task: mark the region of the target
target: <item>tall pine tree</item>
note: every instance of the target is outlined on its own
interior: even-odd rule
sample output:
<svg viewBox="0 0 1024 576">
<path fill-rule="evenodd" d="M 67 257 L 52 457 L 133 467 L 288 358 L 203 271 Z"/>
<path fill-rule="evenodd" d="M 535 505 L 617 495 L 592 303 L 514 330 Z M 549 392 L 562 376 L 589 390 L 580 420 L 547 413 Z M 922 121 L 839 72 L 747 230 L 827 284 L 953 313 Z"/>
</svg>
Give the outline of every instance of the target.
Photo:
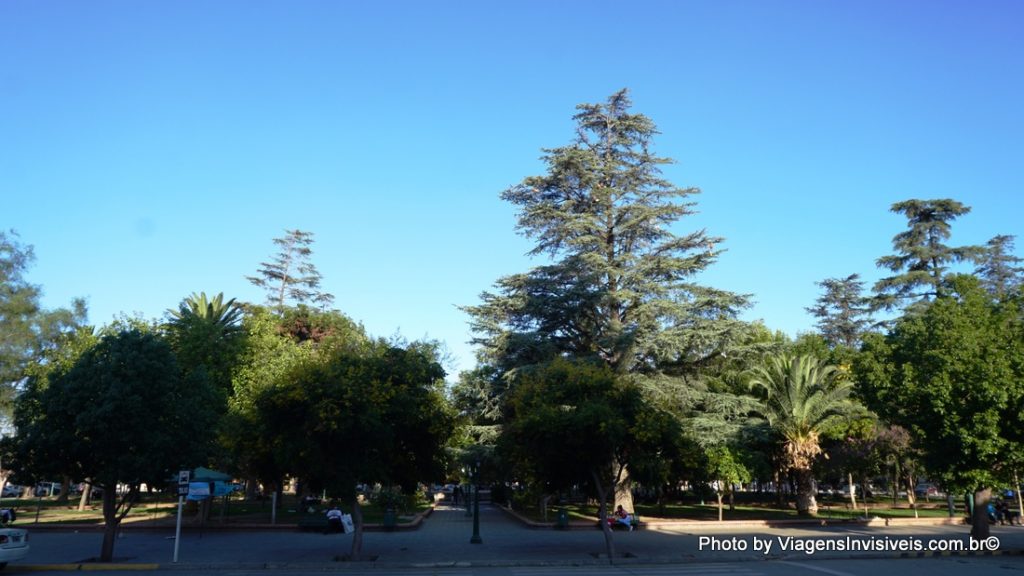
<svg viewBox="0 0 1024 576">
<path fill-rule="evenodd" d="M 1002 298 L 1020 289 L 1024 284 L 1024 267 L 1020 266 L 1024 260 L 1013 254 L 1015 236 L 1009 235 L 997 235 L 988 241 L 985 252 L 979 262 L 979 266 L 975 270 L 975 275 L 980 278 L 984 287 L 992 294 L 998 298 Z"/>
<path fill-rule="evenodd" d="M 856 273 L 844 278 L 828 278 L 817 284 L 824 289 L 824 294 L 818 298 L 814 306 L 805 309 L 818 319 L 817 326 L 823 338 L 832 347 L 840 345 L 855 349 L 861 336 L 871 323 L 869 301 L 863 294 L 864 283 Z"/>
<path fill-rule="evenodd" d="M 492 396 L 505 393 L 516 372 L 541 365 L 560 357 L 599 361 L 620 376 L 631 375 L 650 389 L 692 389 L 707 368 L 719 362 L 748 327 L 736 315 L 747 303 L 747 297 L 701 285 L 695 278 L 716 260 L 722 240 L 699 230 L 679 237 L 672 230 L 679 220 L 694 213 L 696 188 L 680 188 L 662 177 L 662 168 L 673 161 L 651 152 L 656 125 L 644 115 L 630 113 L 631 102 L 625 89 L 601 103 L 577 106 L 575 140 L 567 146 L 543 150 L 548 173 L 527 178 L 501 195 L 519 208 L 518 231 L 536 242 L 531 255 L 548 255 L 550 263 L 497 281 L 497 293 L 483 293 L 481 304 L 464 308 L 471 316 L 482 363 L 493 370 Z M 631 509 L 628 481 L 617 487 L 616 501 Z"/>
<path fill-rule="evenodd" d="M 262 262 L 257 276 L 247 276 L 249 282 L 267 290 L 267 303 L 282 314 L 288 300 L 299 304 L 311 302 L 326 310 L 333 303 L 334 295 L 320 291 L 321 275 L 309 258 L 312 253 L 313 233 L 297 230 L 285 230 L 286 234 L 283 238 L 275 238 L 274 243 L 281 249 L 271 262 Z"/>
<path fill-rule="evenodd" d="M 630 103 L 626 89 L 613 94 L 605 104 L 584 104 L 576 107 L 577 139 L 568 146 L 545 150 L 546 174 L 530 177 L 502 193 L 502 198 L 519 207 L 518 230 L 536 243 L 531 255 L 549 255 L 553 263 L 498 280 L 499 294 L 485 293 L 481 305 L 468 307 L 485 359 L 508 368 L 542 362 L 563 354 L 597 358 L 618 372 L 690 372 L 721 354 L 723 343 L 745 326 L 735 316 L 747 303 L 746 297 L 700 285 L 694 278 L 716 260 L 722 239 L 707 235 L 704 229 L 679 237 L 669 227 L 695 211 L 691 197 L 700 190 L 678 187 L 662 177 L 661 168 L 673 161 L 651 152 L 652 139 L 657 133 L 653 122 L 644 115 L 629 113 Z"/>
<path fill-rule="evenodd" d="M 876 262 L 878 267 L 887 269 L 896 274 L 880 279 L 874 286 L 876 306 L 890 310 L 897 307 L 930 301 L 942 294 L 943 280 L 949 271 L 950 265 L 965 261 L 976 262 L 983 256 L 985 249 L 979 246 L 952 247 L 944 243 L 951 237 L 951 221 L 970 212 L 970 207 L 951 199 L 918 200 L 914 199 L 893 204 L 890 211 L 905 215 L 908 221 L 908 229 L 894 236 L 893 244 L 896 254 L 881 257 Z"/>
</svg>

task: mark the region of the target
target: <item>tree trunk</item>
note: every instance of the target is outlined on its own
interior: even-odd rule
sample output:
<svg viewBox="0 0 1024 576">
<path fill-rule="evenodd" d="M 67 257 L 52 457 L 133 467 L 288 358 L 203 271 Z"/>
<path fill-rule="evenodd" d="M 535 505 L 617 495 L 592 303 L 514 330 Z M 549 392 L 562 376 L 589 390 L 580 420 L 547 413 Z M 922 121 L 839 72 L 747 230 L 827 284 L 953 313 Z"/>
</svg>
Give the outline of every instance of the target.
<svg viewBox="0 0 1024 576">
<path fill-rule="evenodd" d="M 80 497 L 77 509 L 79 511 L 84 511 L 88 505 L 91 493 L 92 487 L 88 482 L 83 482 L 84 486 L 82 493 Z"/>
<path fill-rule="evenodd" d="M 1017 471 L 1014 471 L 1014 492 L 1016 493 L 1018 504 L 1018 521 L 1024 521 L 1024 500 L 1022 497 L 1020 490 L 1020 484 Z"/>
<path fill-rule="evenodd" d="M 773 477 L 776 490 L 775 492 L 776 498 L 776 504 L 777 508 L 784 508 L 784 500 L 782 480 L 782 475 L 780 470 L 777 467 L 773 472 Z"/>
<path fill-rule="evenodd" d="M 258 499 L 260 495 L 259 487 L 259 483 L 257 479 L 252 477 L 246 479 L 245 486 L 245 499 L 248 501 L 254 501 Z"/>
<path fill-rule="evenodd" d="M 815 499 L 813 474 L 810 469 L 800 469 L 795 471 L 797 478 L 797 510 L 799 515 L 817 516 L 818 507 Z"/>
<path fill-rule="evenodd" d="M 358 493 L 352 501 L 352 513 L 354 529 L 353 538 L 350 551 L 350 559 L 357 562 L 361 557 L 361 551 L 363 539 L 363 517 L 359 501 Z"/>
<path fill-rule="evenodd" d="M 869 515 L 868 492 L 869 492 L 868 487 L 869 484 L 867 478 L 862 478 L 860 485 L 862 489 L 863 495 L 862 493 L 863 503 L 865 507 L 865 512 L 864 517 L 868 519 Z"/>
<path fill-rule="evenodd" d="M 115 490 L 110 486 L 104 486 L 103 497 L 103 506 L 104 530 L 100 558 L 100 562 L 111 562 L 113 557 L 113 551 L 120 519 L 117 513 L 117 500 L 118 496 Z"/>
<path fill-rule="evenodd" d="M 991 489 L 986 487 L 976 490 L 974 494 L 974 508 L 972 516 L 972 528 L 970 532 L 971 537 L 977 540 L 983 540 L 991 536 L 987 509 L 991 498 Z"/>
<path fill-rule="evenodd" d="M 904 477 L 906 483 L 908 504 L 913 509 L 915 518 L 919 518 L 916 502 L 916 495 L 914 491 L 916 486 L 914 477 L 909 474 Z"/>
<path fill-rule="evenodd" d="M 66 505 L 69 501 L 69 496 L 71 489 L 71 480 L 70 476 L 66 475 L 62 477 L 62 486 L 60 492 L 56 501 L 57 504 L 62 504 Z"/>
<path fill-rule="evenodd" d="M 728 494 L 728 500 L 730 511 L 735 511 L 735 490 L 731 485 Z"/>
<path fill-rule="evenodd" d="M 856 512 L 857 508 L 856 495 L 855 496 L 856 489 L 855 491 L 856 486 L 853 481 L 852 473 L 848 473 L 848 479 L 849 497 L 852 511 Z"/>
<path fill-rule="evenodd" d="M 631 513 L 635 513 L 634 503 L 632 493 L 632 485 L 628 467 L 624 467 L 622 471 L 621 478 L 615 483 L 615 493 L 614 504 L 616 507 L 620 505 L 626 510 Z"/>
<path fill-rule="evenodd" d="M 612 529 L 607 521 L 608 515 L 608 489 L 602 484 L 598 475 L 595 471 L 592 474 L 599 497 L 599 521 L 605 540 L 609 564 L 614 564 L 615 558 L 615 552 Z"/>
<path fill-rule="evenodd" d="M 718 521 L 721 522 L 723 521 L 723 500 L 721 491 L 716 491 L 717 504 L 718 508 Z"/>
</svg>

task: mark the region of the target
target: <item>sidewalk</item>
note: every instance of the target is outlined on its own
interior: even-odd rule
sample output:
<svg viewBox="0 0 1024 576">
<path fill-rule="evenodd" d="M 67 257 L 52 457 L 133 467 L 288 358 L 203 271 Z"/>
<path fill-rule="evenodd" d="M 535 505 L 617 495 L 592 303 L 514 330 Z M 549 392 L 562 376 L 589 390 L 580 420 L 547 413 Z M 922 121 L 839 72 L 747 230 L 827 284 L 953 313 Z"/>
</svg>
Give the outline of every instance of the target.
<svg viewBox="0 0 1024 576">
<path fill-rule="evenodd" d="M 563 531 L 529 528 L 495 507 L 482 504 L 480 524 L 482 544 L 471 544 L 472 518 L 465 515 L 465 509 L 441 505 L 414 531 L 364 533 L 363 555 L 379 566 L 465 566 L 580 565 L 606 563 L 604 539 L 599 529 Z M 770 556 L 748 545 L 755 538 L 779 540 L 834 539 L 923 538 L 966 539 L 966 526 L 822 526 L 764 527 L 710 525 L 701 527 L 684 526 L 615 533 L 616 552 L 627 562 L 650 563 L 762 560 L 766 558 L 808 558 L 802 551 L 779 552 L 777 546 Z M 274 530 L 183 532 L 179 552 L 179 567 L 226 569 L 296 566 L 339 570 L 353 565 L 335 560 L 350 551 L 351 535 Z M 31 554 L 22 565 L 78 564 L 89 561 L 99 554 L 102 534 L 94 531 L 78 532 L 39 531 L 30 534 Z M 173 529 L 163 532 L 155 530 L 124 531 L 114 547 L 115 565 L 133 564 L 154 568 L 173 568 Z M 1001 539 L 1003 553 L 1024 550 L 1024 528 L 995 526 L 992 533 Z M 898 557 L 900 553 L 842 553 L 820 552 L 814 558 L 841 557 Z M 705 541 L 712 536 L 720 543 L 734 542 L 731 549 L 713 549 Z M 746 550 L 737 549 L 736 542 L 747 542 Z"/>
</svg>

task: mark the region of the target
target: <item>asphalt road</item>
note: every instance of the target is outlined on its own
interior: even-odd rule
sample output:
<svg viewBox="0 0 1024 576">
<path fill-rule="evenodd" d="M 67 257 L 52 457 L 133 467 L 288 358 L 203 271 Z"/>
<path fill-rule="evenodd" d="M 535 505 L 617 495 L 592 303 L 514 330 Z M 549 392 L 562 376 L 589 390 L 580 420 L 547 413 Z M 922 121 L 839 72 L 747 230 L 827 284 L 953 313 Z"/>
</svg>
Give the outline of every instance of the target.
<svg viewBox="0 0 1024 576">
<path fill-rule="evenodd" d="M 940 576 L 1011 575 L 1024 573 L 1024 560 L 1020 557 L 960 557 L 898 559 L 766 561 L 649 565 L 644 564 L 568 566 L 470 567 L 430 567 L 412 568 L 340 567 L 336 571 L 295 567 L 252 570 L 225 569 L 215 572 L 219 576 L 266 576 L 270 574 L 282 574 L 290 576 L 321 576 L 326 573 L 353 574 L 372 574 L 376 576 L 586 576 L 694 576 L 698 575 L 717 576 L 873 576 L 895 574 L 902 576 Z M 161 572 L 183 576 L 198 576 L 212 573 L 207 569 L 163 568 Z M 132 571 L 90 571 L 91 574 L 113 576 L 144 573 Z M 48 574 L 63 575 L 81 574 L 77 571 L 53 571 Z M 11 565 L 8 569 L 13 574 L 28 572 Z"/>
<path fill-rule="evenodd" d="M 901 576 L 975 573 L 1024 568 L 1024 527 L 994 526 L 996 556 L 916 557 L 940 554 L 926 550 L 937 545 L 946 550 L 967 544 L 967 526 L 831 526 L 805 525 L 780 528 L 731 527 L 713 524 L 683 527 L 657 527 L 636 532 L 616 532 L 616 552 L 624 556 L 616 566 L 607 565 L 603 538 L 599 530 L 552 531 L 527 528 L 495 508 L 482 508 L 481 533 L 483 544 L 469 544 L 473 522 L 461 511 L 441 507 L 416 531 L 365 534 L 364 553 L 375 561 L 351 563 L 336 560 L 349 550 L 351 535 L 308 533 L 293 531 L 190 530 L 182 534 L 178 564 L 171 563 L 174 548 L 173 531 L 124 531 L 115 546 L 115 561 L 111 569 L 161 570 L 187 574 L 265 574 L 270 569 L 291 574 L 310 574 L 328 571 L 382 574 L 480 574 L 538 576 L 545 574 L 797 574 L 874 575 L 898 572 Z M 104 574 L 106 567 L 91 561 L 99 552 L 102 536 L 99 532 L 31 531 L 31 552 L 26 560 L 7 567 L 13 573 L 43 568 L 55 573 L 77 571 L 80 567 Z"/>
</svg>

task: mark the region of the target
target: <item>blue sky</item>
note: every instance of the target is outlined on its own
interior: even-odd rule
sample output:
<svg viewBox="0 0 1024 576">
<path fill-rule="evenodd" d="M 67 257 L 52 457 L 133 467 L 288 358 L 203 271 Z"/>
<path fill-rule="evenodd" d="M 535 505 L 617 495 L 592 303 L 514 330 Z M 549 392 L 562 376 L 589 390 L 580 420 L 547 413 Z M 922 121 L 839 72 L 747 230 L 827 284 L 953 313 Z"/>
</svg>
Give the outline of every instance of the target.
<svg viewBox="0 0 1024 576">
<path fill-rule="evenodd" d="M 244 279 L 275 251 L 271 240 L 292 227 L 315 232 L 314 259 L 337 306 L 376 334 L 445 340 L 462 370 L 473 366 L 467 319 L 456 307 L 475 303 L 497 278 L 544 262 L 524 256 L 532 244 L 514 233 L 515 212 L 497 197 L 502 190 L 542 171 L 541 148 L 569 144 L 575 104 L 601 101 L 620 88 L 630 88 L 635 110 L 651 117 L 661 130 L 655 151 L 678 160 L 665 175 L 679 186 L 699 186 L 698 214 L 677 223 L 680 234 L 700 228 L 725 239 L 726 254 L 699 279 L 715 287 L 752 294 L 756 304 L 745 316 L 794 335 L 814 325 L 804 310 L 820 293 L 815 281 L 860 272 L 869 282 L 881 276 L 874 265 L 906 223 L 888 207 L 908 198 L 956 198 L 974 210 L 954 225 L 953 244 L 982 243 L 996 234 L 1021 234 L 1024 209 L 1023 4 L 1012 0 L 864 2 L 812 1 L 545 2 L 89 1 L 5 0 L 0 9 L 0 228 L 16 230 L 38 255 L 28 280 L 42 285 L 50 308 L 84 295 L 93 323 L 104 324 L 121 311 L 156 318 L 194 290 L 261 302 L 263 294 Z"/>
</svg>

